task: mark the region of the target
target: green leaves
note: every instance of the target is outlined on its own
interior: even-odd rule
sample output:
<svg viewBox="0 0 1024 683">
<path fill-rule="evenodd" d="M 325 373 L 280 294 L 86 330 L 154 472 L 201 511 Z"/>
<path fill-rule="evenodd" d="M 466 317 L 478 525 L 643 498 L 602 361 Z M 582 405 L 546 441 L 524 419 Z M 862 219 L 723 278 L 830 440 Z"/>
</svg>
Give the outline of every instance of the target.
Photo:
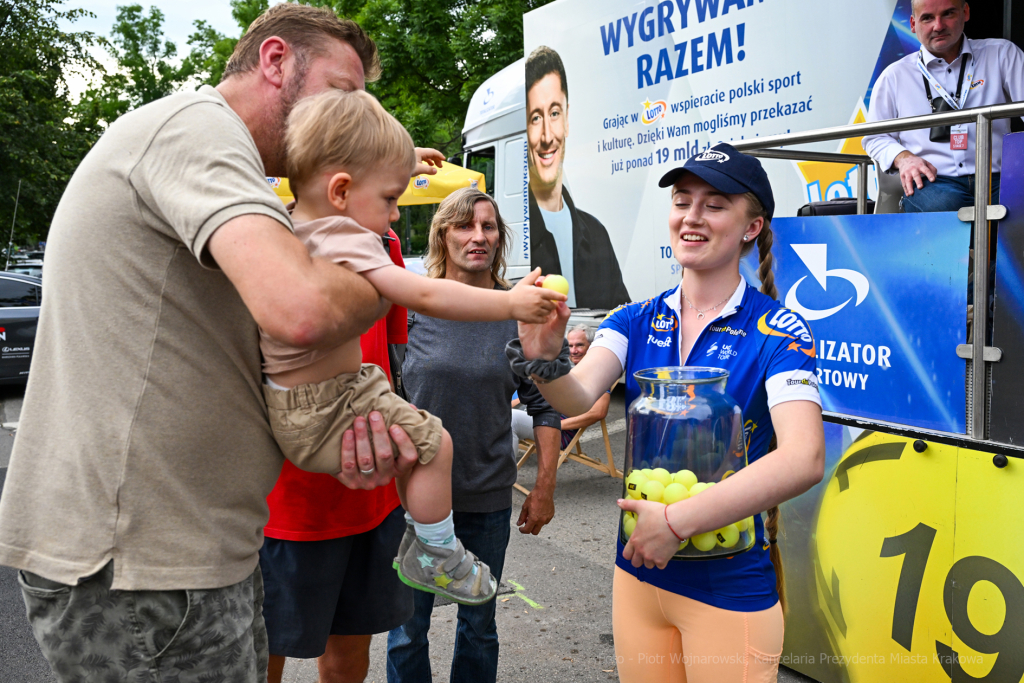
<svg viewBox="0 0 1024 683">
<path fill-rule="evenodd" d="M 523 56 L 522 15 L 551 0 L 394 0 L 299 0 L 305 4 L 331 7 L 338 15 L 356 20 L 378 44 L 383 70 L 381 80 L 366 87 L 409 131 L 417 145 L 435 147 L 450 155 L 461 149 L 461 130 L 470 98 L 481 83 L 498 71 Z"/>
<path fill-rule="evenodd" d="M 5 246 L 12 223 L 18 183 L 22 182 L 14 234 L 16 243 L 32 243 L 44 238 L 57 203 L 74 169 L 97 137 L 94 131 L 76 121 L 66 82 L 67 74 L 89 71 L 98 66 L 86 50 L 98 40 L 89 32 L 66 32 L 60 29 L 60 21 L 72 22 L 88 13 L 83 10 L 62 10 L 60 0 L 0 0 L 0 228 Z"/>
</svg>

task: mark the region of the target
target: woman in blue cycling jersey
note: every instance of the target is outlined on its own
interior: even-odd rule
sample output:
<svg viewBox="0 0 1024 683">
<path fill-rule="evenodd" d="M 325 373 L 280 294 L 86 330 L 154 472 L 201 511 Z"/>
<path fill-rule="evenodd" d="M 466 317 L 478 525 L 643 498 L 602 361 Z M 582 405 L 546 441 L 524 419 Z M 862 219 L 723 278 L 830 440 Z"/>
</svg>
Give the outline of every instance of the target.
<svg viewBox="0 0 1024 683">
<path fill-rule="evenodd" d="M 632 373 L 650 367 L 693 365 L 721 367 L 730 371 L 728 391 L 743 409 L 749 466 L 696 496 L 670 505 L 640 500 L 619 500 L 620 508 L 638 513 L 637 525 L 626 545 L 619 544 L 614 581 L 613 625 L 619 677 L 623 681 L 720 682 L 775 681 L 783 643 L 784 583 L 776 540 L 780 505 L 821 481 L 824 464 L 824 440 L 815 366 L 814 340 L 805 321 L 778 303 L 772 272 L 772 218 L 775 204 L 768 178 L 757 159 L 742 154 L 727 144 L 719 144 L 664 175 L 659 186 L 671 187 L 670 240 L 675 258 L 684 269 L 681 284 L 649 300 L 618 307 L 602 324 L 587 356 L 569 372 L 562 341 L 569 310 L 564 305 L 547 325 L 520 325 L 521 349 L 509 348 L 514 369 L 546 382 L 537 386 L 555 409 L 569 416 L 586 412 L 624 370 L 628 405 L 640 392 Z M 669 562 L 683 540 L 754 515 L 756 538 L 754 548 L 726 559 Z M 757 245 L 761 292 L 746 284 L 739 272 L 739 259 Z"/>
</svg>

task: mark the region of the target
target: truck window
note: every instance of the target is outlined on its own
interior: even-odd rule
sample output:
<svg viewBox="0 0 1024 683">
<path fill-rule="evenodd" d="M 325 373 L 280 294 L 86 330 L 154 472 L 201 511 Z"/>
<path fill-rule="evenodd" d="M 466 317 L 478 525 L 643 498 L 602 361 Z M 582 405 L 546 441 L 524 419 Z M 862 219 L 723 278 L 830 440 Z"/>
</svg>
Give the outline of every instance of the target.
<svg viewBox="0 0 1024 683">
<path fill-rule="evenodd" d="M 508 197 L 519 196 L 523 194 L 526 181 L 524 177 L 526 170 L 526 161 L 524 156 L 525 140 L 521 138 L 509 141 L 505 145 L 505 149 L 503 166 L 504 180 L 504 195 Z"/>
<path fill-rule="evenodd" d="M 484 174 L 487 194 L 493 197 L 495 194 L 494 186 L 495 178 L 495 147 L 492 146 L 471 151 L 467 153 L 466 168 Z"/>
<path fill-rule="evenodd" d="M 38 306 L 40 302 L 40 286 L 15 280 L 0 278 L 0 307 L 27 307 Z"/>
</svg>

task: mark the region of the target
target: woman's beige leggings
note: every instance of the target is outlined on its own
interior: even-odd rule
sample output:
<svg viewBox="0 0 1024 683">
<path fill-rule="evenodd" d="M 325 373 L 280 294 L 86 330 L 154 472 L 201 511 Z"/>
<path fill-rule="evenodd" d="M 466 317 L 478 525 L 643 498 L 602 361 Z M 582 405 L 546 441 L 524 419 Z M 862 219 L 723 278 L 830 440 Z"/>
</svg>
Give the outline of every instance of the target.
<svg viewBox="0 0 1024 683">
<path fill-rule="evenodd" d="M 775 683 L 783 644 L 784 620 L 780 603 L 760 612 L 738 612 L 715 607 L 652 586 L 616 567 L 613 588 L 613 631 L 619 681 L 626 683 Z"/>
</svg>

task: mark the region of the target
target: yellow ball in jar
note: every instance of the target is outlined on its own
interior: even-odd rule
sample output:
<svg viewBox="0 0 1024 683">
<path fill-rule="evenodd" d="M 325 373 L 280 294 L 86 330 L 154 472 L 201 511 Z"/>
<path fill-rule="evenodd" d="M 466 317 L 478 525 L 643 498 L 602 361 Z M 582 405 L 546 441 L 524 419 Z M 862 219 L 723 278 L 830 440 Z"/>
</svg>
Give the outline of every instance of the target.
<svg viewBox="0 0 1024 683">
<path fill-rule="evenodd" d="M 636 500 L 640 499 L 640 493 L 641 487 L 647 482 L 647 478 L 640 470 L 634 470 L 626 477 L 626 491 L 627 497 Z"/>
<path fill-rule="evenodd" d="M 673 483 L 666 486 L 662 498 L 662 502 L 669 505 L 684 499 L 688 498 L 690 494 L 684 485 L 679 483 Z"/>
<path fill-rule="evenodd" d="M 622 526 L 623 532 L 626 537 L 630 537 L 635 529 L 638 520 L 630 513 L 626 513 L 622 521 Z"/>
<path fill-rule="evenodd" d="M 723 547 L 728 548 L 735 546 L 739 539 L 740 532 L 735 524 L 730 524 L 716 531 L 715 534 L 717 543 Z"/>
<path fill-rule="evenodd" d="M 697 534 L 690 539 L 695 547 L 699 550 L 705 552 L 712 550 L 717 544 L 718 540 L 714 532 L 707 532 L 709 533 Z"/>
<path fill-rule="evenodd" d="M 646 482 L 640 489 L 640 495 L 641 499 L 653 502 L 661 502 L 665 488 L 659 481 L 653 479 Z"/>
<path fill-rule="evenodd" d="M 672 482 L 672 476 L 665 468 L 656 468 L 651 471 L 649 479 L 653 479 L 658 481 L 665 487 L 669 486 Z"/>
<path fill-rule="evenodd" d="M 672 482 L 684 485 L 688 490 L 691 488 L 699 481 L 696 476 L 692 471 L 685 469 L 676 472 L 672 474 Z"/>
</svg>

